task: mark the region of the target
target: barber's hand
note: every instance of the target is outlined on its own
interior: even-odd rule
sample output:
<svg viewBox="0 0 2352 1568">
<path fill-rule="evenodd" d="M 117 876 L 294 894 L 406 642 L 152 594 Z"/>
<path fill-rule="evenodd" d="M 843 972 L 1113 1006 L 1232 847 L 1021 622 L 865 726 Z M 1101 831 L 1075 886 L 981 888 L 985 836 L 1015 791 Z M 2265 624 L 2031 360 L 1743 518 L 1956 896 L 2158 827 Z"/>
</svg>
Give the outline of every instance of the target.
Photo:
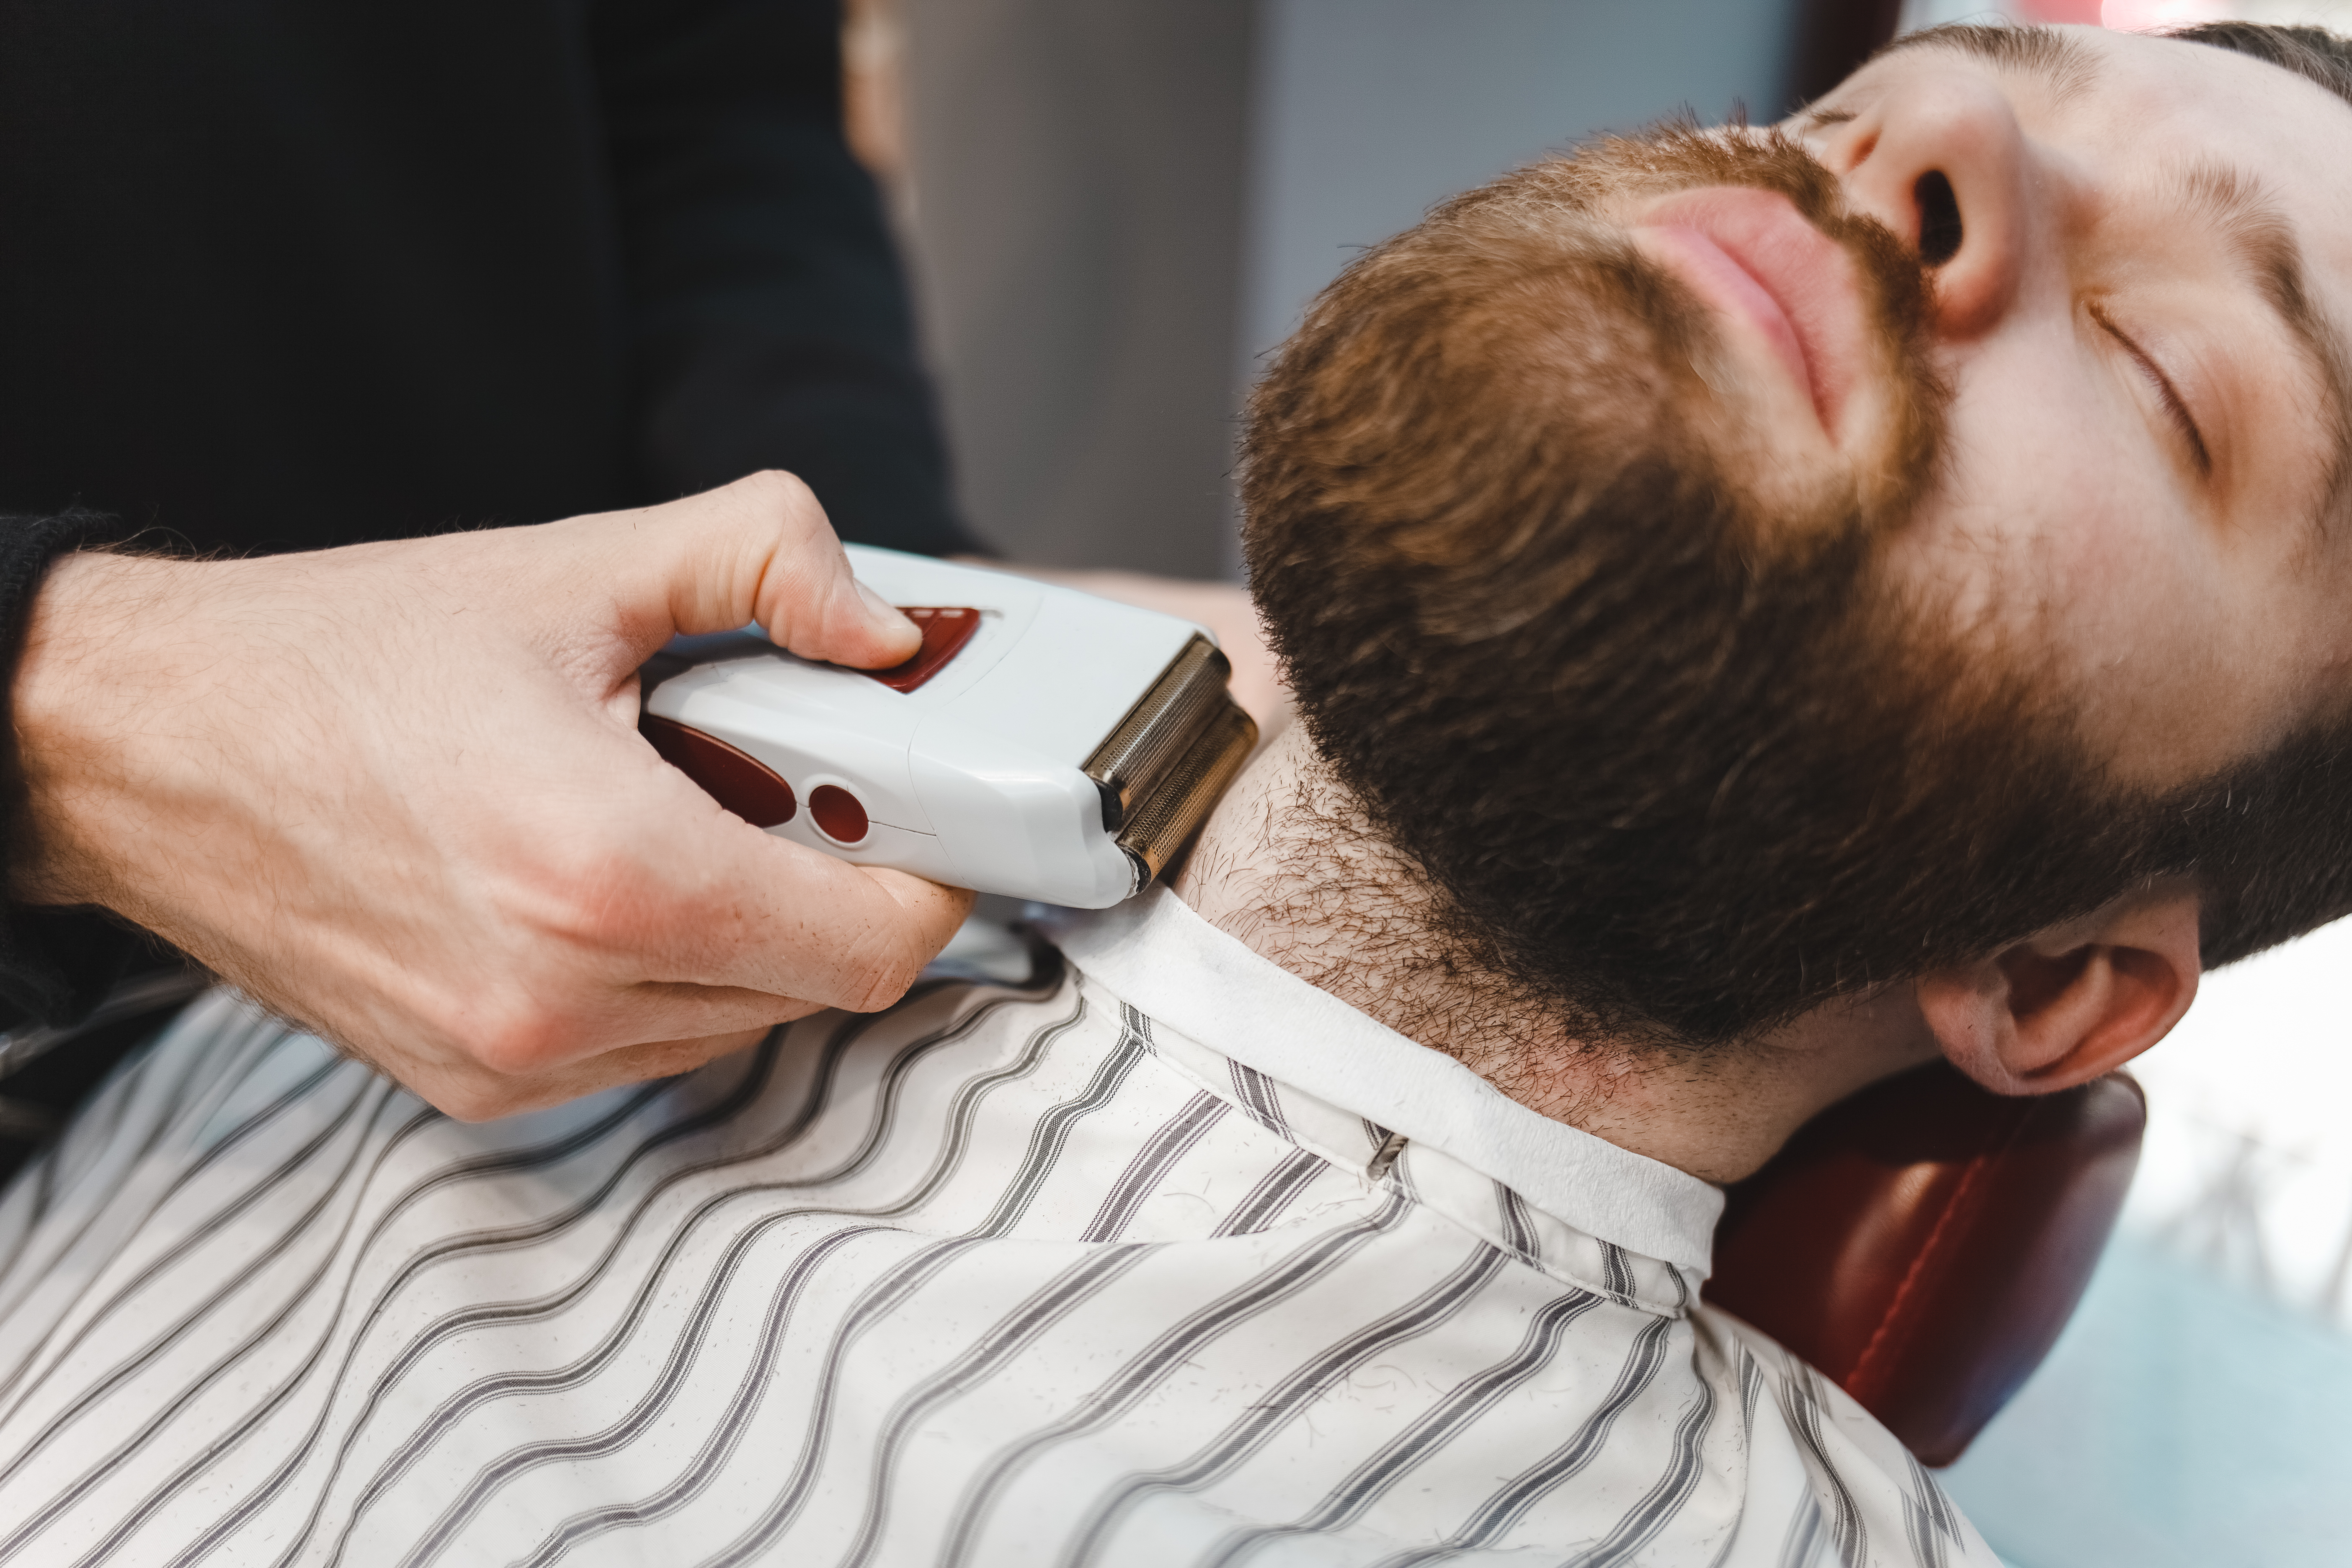
<svg viewBox="0 0 2352 1568">
<path fill-rule="evenodd" d="M 902 661 L 919 642 L 912 626 L 857 584 L 818 504 L 797 479 L 771 473 L 671 505 L 548 524 L 243 561 L 196 563 L 85 552 L 58 562 L 37 600 L 13 699 L 26 785 L 14 895 L 35 901 L 101 904 L 163 936 L 268 1006 L 362 1057 L 453 1115 L 474 1120 L 543 1106 L 613 1084 L 680 1071 L 824 1005 L 869 1011 L 894 1001 L 958 926 L 970 898 L 898 872 L 856 867 L 764 833 L 726 812 L 638 738 L 636 668 L 675 633 L 730 630 L 755 619 L 793 653 L 870 668 Z"/>
<path fill-rule="evenodd" d="M 1229 688 L 1235 701 L 1258 722 L 1262 745 L 1285 729 L 1294 712 L 1292 699 L 1247 590 L 1233 584 L 1165 577 L 1127 571 L 1065 569 L 973 558 L 968 563 L 1022 574 L 1195 622 L 1212 631 L 1234 668 Z"/>
</svg>

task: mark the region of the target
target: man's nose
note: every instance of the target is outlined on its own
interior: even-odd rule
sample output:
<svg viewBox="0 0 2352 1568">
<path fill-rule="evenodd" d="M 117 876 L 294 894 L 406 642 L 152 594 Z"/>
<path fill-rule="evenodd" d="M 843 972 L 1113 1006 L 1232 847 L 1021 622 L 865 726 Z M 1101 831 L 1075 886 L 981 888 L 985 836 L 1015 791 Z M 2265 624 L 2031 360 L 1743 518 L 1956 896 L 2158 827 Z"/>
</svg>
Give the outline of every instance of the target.
<svg viewBox="0 0 2352 1568">
<path fill-rule="evenodd" d="M 2007 97 L 1990 80 L 1957 76 L 1927 83 L 1837 128 L 1823 152 L 1830 167 L 1843 176 L 1850 202 L 1914 244 L 1935 277 L 1938 332 L 1948 339 L 1965 339 L 1987 331 L 2011 306 L 2018 287 L 2032 234 L 2028 181 L 2031 151 Z"/>
</svg>

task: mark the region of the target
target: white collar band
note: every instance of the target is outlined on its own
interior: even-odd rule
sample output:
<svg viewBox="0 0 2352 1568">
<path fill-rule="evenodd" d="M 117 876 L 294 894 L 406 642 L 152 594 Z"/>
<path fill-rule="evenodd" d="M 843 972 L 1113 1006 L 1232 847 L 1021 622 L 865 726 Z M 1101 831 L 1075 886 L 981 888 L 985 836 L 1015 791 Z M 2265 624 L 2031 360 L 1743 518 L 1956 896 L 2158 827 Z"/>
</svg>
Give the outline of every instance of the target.
<svg viewBox="0 0 2352 1568">
<path fill-rule="evenodd" d="M 1052 928 L 1056 942 L 1076 964 L 1146 1014 L 1212 1049 L 1416 1142 L 1428 1144 L 1506 1185 L 1565 1224 L 1646 1256 L 1706 1273 L 1724 1194 L 1707 1182 L 1525 1108 L 1453 1058 L 1406 1037 L 1278 966 L 1202 919 L 1166 888 L 1157 888 L 1112 909 L 1062 917 Z"/>
</svg>

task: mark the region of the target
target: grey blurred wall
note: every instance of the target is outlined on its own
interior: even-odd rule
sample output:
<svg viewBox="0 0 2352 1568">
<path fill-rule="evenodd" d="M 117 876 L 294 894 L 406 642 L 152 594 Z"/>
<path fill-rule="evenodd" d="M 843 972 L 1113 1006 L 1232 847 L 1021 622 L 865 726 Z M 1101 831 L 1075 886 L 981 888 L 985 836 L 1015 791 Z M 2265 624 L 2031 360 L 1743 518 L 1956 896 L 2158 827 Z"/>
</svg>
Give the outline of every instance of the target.
<svg viewBox="0 0 2352 1568">
<path fill-rule="evenodd" d="M 1629 129 L 1683 108 L 1717 121 L 1743 102 L 1759 121 L 1778 114 L 1788 78 L 1796 0 L 905 0 L 916 269 L 968 509 L 982 531 L 1010 554 L 1036 561 L 1216 576 L 1234 570 L 1229 478 L 1237 406 L 1258 356 L 1287 333 L 1307 300 L 1360 248 L 1405 226 L 1441 197 L 1601 129 Z"/>
<path fill-rule="evenodd" d="M 917 274 L 967 510 L 982 534 L 1012 556 L 1049 563 L 1123 565 L 1181 575 L 1211 576 L 1219 570 L 1246 170 L 1254 14 L 1248 0 L 906 0 L 908 107 Z"/>
<path fill-rule="evenodd" d="M 1778 118 L 1797 5 L 1779 0 L 1264 0 L 1254 106 L 1245 272 L 1246 343 L 1253 353 L 1275 345 L 1294 328 L 1306 303 L 1360 248 L 1410 226 L 1436 201 L 1599 132 L 1631 130 L 1685 108 L 1711 124 L 1743 104 L 1758 121 Z"/>
</svg>

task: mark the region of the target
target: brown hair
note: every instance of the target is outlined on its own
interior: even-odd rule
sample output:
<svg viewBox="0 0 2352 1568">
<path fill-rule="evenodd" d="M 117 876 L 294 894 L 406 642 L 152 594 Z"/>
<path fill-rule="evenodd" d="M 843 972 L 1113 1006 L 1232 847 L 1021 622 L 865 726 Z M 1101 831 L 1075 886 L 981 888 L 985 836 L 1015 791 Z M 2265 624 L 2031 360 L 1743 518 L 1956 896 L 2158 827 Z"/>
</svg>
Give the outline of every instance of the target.
<svg viewBox="0 0 2352 1568">
<path fill-rule="evenodd" d="M 2352 102 L 2352 41 L 2319 27 L 2225 21 L 2170 30 L 2163 36 L 2244 54 L 2287 69 Z"/>
</svg>

